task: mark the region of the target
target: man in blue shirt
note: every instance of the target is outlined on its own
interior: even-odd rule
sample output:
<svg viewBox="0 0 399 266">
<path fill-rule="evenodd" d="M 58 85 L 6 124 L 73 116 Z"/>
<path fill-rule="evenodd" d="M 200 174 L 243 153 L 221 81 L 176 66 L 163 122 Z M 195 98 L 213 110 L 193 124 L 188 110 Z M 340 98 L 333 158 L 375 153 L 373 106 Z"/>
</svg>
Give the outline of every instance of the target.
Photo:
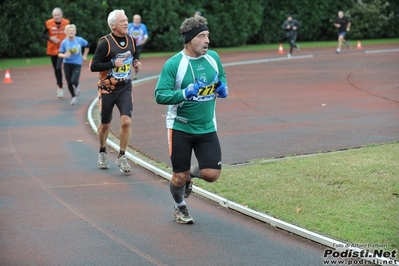
<svg viewBox="0 0 399 266">
<path fill-rule="evenodd" d="M 145 24 L 141 23 L 141 17 L 138 13 L 133 16 L 133 22 L 129 23 L 128 26 L 128 34 L 134 38 L 136 42 L 136 55 L 138 60 L 140 59 L 140 55 L 142 51 L 143 47 L 146 42 L 148 38 L 148 33 L 147 28 Z M 137 79 L 137 71 L 135 71 L 134 78 L 135 79 Z"/>
</svg>

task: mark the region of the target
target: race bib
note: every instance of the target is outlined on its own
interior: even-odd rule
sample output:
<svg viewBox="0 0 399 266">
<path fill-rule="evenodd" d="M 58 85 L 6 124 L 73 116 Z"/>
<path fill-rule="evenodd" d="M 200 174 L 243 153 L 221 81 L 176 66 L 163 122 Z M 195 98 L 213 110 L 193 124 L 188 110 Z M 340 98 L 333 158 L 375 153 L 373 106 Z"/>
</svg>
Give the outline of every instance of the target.
<svg viewBox="0 0 399 266">
<path fill-rule="evenodd" d="M 117 79 L 125 79 L 130 77 L 131 72 L 131 68 L 133 60 L 133 58 L 130 52 L 131 51 L 128 51 L 122 54 L 118 54 L 114 60 L 115 60 L 118 58 L 123 58 L 124 60 L 124 65 L 120 67 L 114 67 L 111 71 L 111 76 Z"/>
</svg>

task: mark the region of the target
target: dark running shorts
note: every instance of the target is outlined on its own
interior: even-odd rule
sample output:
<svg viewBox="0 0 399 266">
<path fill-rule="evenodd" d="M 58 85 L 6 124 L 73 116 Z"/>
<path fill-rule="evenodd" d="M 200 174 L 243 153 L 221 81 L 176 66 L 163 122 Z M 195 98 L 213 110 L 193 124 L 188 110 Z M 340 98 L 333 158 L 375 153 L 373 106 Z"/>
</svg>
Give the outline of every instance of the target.
<svg viewBox="0 0 399 266">
<path fill-rule="evenodd" d="M 193 149 L 198 162 L 199 168 L 202 169 L 221 169 L 222 165 L 221 158 L 221 150 L 219 140 L 216 132 L 205 134 L 192 134 L 176 130 L 168 129 L 168 135 L 169 149 L 173 172 L 178 173 L 189 171 L 191 164 L 191 157 Z"/>
<path fill-rule="evenodd" d="M 101 118 L 101 124 L 107 124 L 111 122 L 113 109 L 115 105 L 117 106 L 121 115 L 126 115 L 131 117 L 133 109 L 132 89 L 130 88 L 124 90 L 119 93 L 103 94 L 99 97 L 99 102 Z"/>
</svg>

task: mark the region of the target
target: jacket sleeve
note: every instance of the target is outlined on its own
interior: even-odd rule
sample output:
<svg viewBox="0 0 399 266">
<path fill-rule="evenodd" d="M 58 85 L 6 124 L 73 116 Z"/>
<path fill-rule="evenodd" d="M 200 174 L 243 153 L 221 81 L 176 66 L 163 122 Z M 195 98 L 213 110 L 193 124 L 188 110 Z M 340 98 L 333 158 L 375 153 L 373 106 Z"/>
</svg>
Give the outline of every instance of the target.
<svg viewBox="0 0 399 266">
<path fill-rule="evenodd" d="M 157 87 L 155 91 L 155 99 L 156 103 L 164 105 L 172 105 L 181 103 L 185 101 L 184 97 L 183 92 L 182 90 L 172 90 L 169 88 L 161 87 Z"/>
<path fill-rule="evenodd" d="M 49 40 L 49 36 L 47 27 L 44 27 L 44 28 L 41 34 L 41 37 L 47 40 Z"/>
<path fill-rule="evenodd" d="M 287 30 L 288 21 L 286 21 L 288 20 L 284 21 L 281 27 L 283 30 Z"/>
<path fill-rule="evenodd" d="M 93 72 L 98 72 L 108 70 L 112 68 L 114 66 L 112 61 L 108 61 L 104 62 L 104 60 L 107 54 L 108 50 L 108 43 L 104 38 L 98 45 L 94 54 L 91 65 L 90 66 L 90 70 Z"/>
<path fill-rule="evenodd" d="M 167 62 L 164 66 L 162 70 L 155 89 L 155 95 L 154 95 L 156 103 L 164 105 L 169 105 L 178 104 L 185 101 L 182 89 L 175 89 L 175 79 L 177 70 Z"/>
</svg>

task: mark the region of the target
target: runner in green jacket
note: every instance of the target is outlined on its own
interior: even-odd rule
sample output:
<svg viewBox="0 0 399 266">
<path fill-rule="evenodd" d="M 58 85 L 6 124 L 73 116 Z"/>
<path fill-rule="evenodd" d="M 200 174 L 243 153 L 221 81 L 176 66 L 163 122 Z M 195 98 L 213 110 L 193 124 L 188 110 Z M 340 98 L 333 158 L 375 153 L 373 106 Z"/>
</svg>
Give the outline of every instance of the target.
<svg viewBox="0 0 399 266">
<path fill-rule="evenodd" d="M 208 50 L 209 42 L 209 34 L 206 17 L 192 17 L 186 19 L 181 25 L 180 30 L 185 44 L 183 50 L 167 60 L 161 72 L 155 91 L 155 99 L 158 104 L 168 105 L 166 120 L 170 156 L 173 169 L 173 173 L 170 185 L 170 190 L 175 203 L 173 215 L 178 223 L 187 223 L 192 224 L 194 221 L 187 209 L 184 197 L 188 197 L 192 189 L 192 183 L 191 178 L 196 177 L 212 183 L 217 180 L 220 174 L 222 164 L 219 140 L 216 132 L 217 128 L 215 110 L 217 98 L 227 98 L 228 90 L 225 72 L 218 54 L 214 51 Z M 199 164 L 191 167 L 191 156 L 193 149 Z"/>
</svg>

